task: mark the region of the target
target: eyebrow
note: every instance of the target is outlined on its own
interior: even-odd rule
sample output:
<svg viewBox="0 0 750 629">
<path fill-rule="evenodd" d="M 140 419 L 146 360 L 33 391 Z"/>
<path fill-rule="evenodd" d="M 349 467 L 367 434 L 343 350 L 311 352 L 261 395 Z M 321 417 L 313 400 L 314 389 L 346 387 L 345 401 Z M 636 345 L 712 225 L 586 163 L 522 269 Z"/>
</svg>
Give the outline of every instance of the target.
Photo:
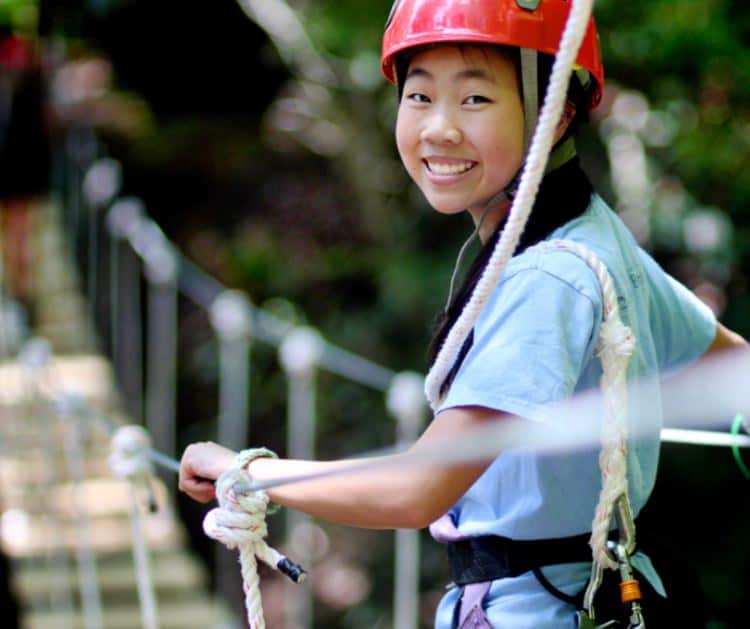
<svg viewBox="0 0 750 629">
<path fill-rule="evenodd" d="M 486 81 L 492 81 L 491 75 L 481 68 L 470 68 L 457 72 L 453 77 L 454 80 L 478 79 Z M 430 79 L 434 78 L 432 74 L 422 67 L 417 66 L 410 69 L 407 74 L 406 79 L 414 77 L 422 77 Z"/>
</svg>

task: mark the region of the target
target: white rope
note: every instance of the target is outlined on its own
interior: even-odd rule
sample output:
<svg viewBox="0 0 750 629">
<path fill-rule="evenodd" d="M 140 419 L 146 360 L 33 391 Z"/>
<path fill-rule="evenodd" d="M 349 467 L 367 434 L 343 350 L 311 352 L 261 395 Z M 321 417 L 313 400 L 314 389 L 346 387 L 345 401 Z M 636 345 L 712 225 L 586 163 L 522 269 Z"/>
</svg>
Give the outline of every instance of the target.
<svg viewBox="0 0 750 629">
<path fill-rule="evenodd" d="M 557 126 L 561 117 L 566 99 L 569 80 L 576 57 L 587 28 L 593 5 L 593 0 L 574 0 L 553 67 L 548 90 L 517 193 L 497 245 L 469 301 L 449 333 L 425 381 L 425 393 L 433 409 L 438 407 L 441 399 L 440 390 L 464 342 L 497 283 L 508 261 L 514 252 L 532 209 L 546 166 Z"/>
<path fill-rule="evenodd" d="M 60 446 L 50 425 L 48 414 L 50 410 L 43 395 L 44 382 L 49 378 L 50 370 L 51 349 L 49 343 L 39 338 L 34 338 L 25 343 L 18 355 L 18 361 L 22 376 L 21 381 L 20 412 L 34 425 L 39 436 L 39 442 L 46 454 L 43 462 L 42 475 L 32 475 L 35 480 L 40 479 L 40 484 L 34 488 L 33 496 L 50 496 L 42 492 L 48 492 L 60 482 L 56 461 Z M 47 593 L 47 602 L 51 610 L 61 611 L 69 626 L 74 626 L 75 606 L 67 554 L 53 544 L 44 544 L 44 557 L 48 572 L 54 577 Z M 60 512 L 55 509 L 45 509 L 42 515 L 43 535 L 52 540 L 58 537 L 63 525 Z M 82 592 L 87 590 L 91 583 L 79 581 Z M 88 619 L 84 610 L 84 622 Z M 32 606 L 37 607 L 34 600 Z M 79 578 L 83 575 L 79 571 Z"/>
<path fill-rule="evenodd" d="M 156 599 L 151 571 L 148 551 L 136 486 L 142 483 L 150 495 L 151 483 L 154 472 L 150 457 L 150 438 L 148 432 L 140 425 L 126 425 L 117 429 L 111 439 L 110 467 L 117 478 L 130 480 L 131 489 L 130 521 L 133 538 L 133 555 L 136 573 L 136 580 L 140 604 L 142 624 L 145 629 L 158 629 L 158 615 Z"/>
<path fill-rule="evenodd" d="M 208 512 L 203 521 L 203 527 L 206 534 L 231 549 L 237 548 L 239 552 L 247 617 L 250 629 L 265 629 L 256 557 L 276 570 L 287 558 L 266 543 L 267 529 L 265 518 L 269 500 L 267 494 L 262 491 L 243 493 L 234 490 L 238 484 L 248 486 L 251 481 L 250 475 L 241 468 L 234 467 L 223 473 L 216 482 L 216 492 L 219 506 Z"/>
<path fill-rule="evenodd" d="M 125 425 L 117 429 L 111 438 L 111 452 L 108 460 L 111 469 L 116 478 L 129 480 L 133 482 L 142 482 L 147 483 L 153 475 L 153 468 L 148 454 L 150 447 L 150 438 L 148 432 L 142 427 L 138 425 Z"/>
<path fill-rule="evenodd" d="M 66 462 L 71 483 L 71 501 L 75 512 L 76 532 L 76 552 L 80 593 L 85 629 L 102 629 L 104 625 L 101 597 L 94 551 L 92 545 L 91 522 L 86 509 L 82 486 L 85 479 L 85 452 L 81 442 L 83 427 L 71 413 L 72 408 L 64 403 L 58 405 L 59 418 L 74 419 L 65 426 L 64 449 Z"/>
<path fill-rule="evenodd" d="M 543 249 L 561 249 L 572 253 L 580 258 L 594 271 L 600 286 L 603 302 L 603 317 L 596 346 L 597 353 L 602 363 L 601 391 L 605 413 L 602 424 L 601 438 L 602 448 L 598 459 L 602 476 L 602 486 L 592 525 L 592 532 L 589 543 L 592 550 L 592 573 L 584 597 L 584 608 L 593 614 L 594 597 L 601 583 L 604 569 L 618 569 L 618 563 L 610 554 L 607 547 L 608 536 L 614 510 L 618 507 L 620 534 L 626 537 L 629 545 L 627 552 L 631 552 L 635 542 L 635 524 L 629 498 L 627 474 L 627 369 L 629 358 L 634 351 L 636 342 L 631 330 L 621 322 L 618 303 L 613 281 L 605 265 L 588 248 L 570 241 L 557 240 L 540 243 L 537 247 Z"/>
<path fill-rule="evenodd" d="M 592 525 L 591 545 L 594 561 L 607 568 L 616 569 L 618 564 L 611 558 L 607 549 L 607 538 L 615 504 L 619 498 L 628 496 L 627 468 L 627 397 L 626 381 L 628 361 L 635 349 L 635 339 L 630 329 L 622 323 L 613 280 L 606 267 L 591 251 L 579 244 L 569 241 L 556 240 L 540 243 L 536 248 L 549 249 L 561 249 L 572 253 L 582 259 L 594 272 L 599 282 L 603 300 L 603 319 L 597 341 L 596 350 L 602 362 L 601 387 L 605 413 L 602 429 L 602 448 L 599 459 L 602 476 L 602 489 Z M 626 507 L 630 512 L 629 502 Z"/>
</svg>

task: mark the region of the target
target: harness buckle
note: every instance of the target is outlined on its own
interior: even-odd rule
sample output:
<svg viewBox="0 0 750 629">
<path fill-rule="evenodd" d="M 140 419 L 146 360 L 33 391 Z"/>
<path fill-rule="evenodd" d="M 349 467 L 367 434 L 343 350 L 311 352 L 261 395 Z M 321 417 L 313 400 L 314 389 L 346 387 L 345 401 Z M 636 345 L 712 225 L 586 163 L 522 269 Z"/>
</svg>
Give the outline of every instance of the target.
<svg viewBox="0 0 750 629">
<path fill-rule="evenodd" d="M 641 604 L 642 596 L 638 580 L 635 578 L 630 559 L 630 551 L 628 542 L 621 539 L 621 542 L 608 542 L 608 548 L 617 561 L 620 574 L 620 596 L 622 604 L 629 605 L 630 608 L 628 629 L 645 629 L 645 623 Z"/>
</svg>

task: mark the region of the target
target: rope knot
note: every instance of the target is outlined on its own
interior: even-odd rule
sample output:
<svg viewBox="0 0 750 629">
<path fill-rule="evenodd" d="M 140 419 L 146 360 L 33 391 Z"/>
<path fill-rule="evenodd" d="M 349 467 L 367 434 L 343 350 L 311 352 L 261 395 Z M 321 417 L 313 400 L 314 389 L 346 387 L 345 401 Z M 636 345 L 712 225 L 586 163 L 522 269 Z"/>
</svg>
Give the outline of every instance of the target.
<svg viewBox="0 0 750 629">
<path fill-rule="evenodd" d="M 265 491 L 254 491 L 245 489 L 252 486 L 252 477 L 240 466 L 228 469 L 216 480 L 216 492 L 219 506 L 208 512 L 203 521 L 203 527 L 206 534 L 229 548 L 239 550 L 247 617 L 251 629 L 261 629 L 265 628 L 257 569 L 257 558 L 273 568 L 281 571 L 294 581 L 299 583 L 305 580 L 305 571 L 266 543 L 267 529 L 265 518 L 268 508 L 269 499 Z"/>
<path fill-rule="evenodd" d="M 138 425 L 126 425 L 117 429 L 111 440 L 111 449 L 108 461 L 113 474 L 118 478 L 134 481 L 148 481 L 153 475 L 154 471 L 148 455 L 151 445 L 149 433 L 142 427 Z"/>
<path fill-rule="evenodd" d="M 267 533 L 265 518 L 269 500 L 264 491 L 247 492 L 237 492 L 235 488 L 238 484 L 249 485 L 251 480 L 249 474 L 240 468 L 233 468 L 224 473 L 216 482 L 216 491 L 219 507 L 213 509 L 204 517 L 203 528 L 208 536 L 224 544 L 231 549 L 263 544 Z"/>
<path fill-rule="evenodd" d="M 629 357 L 634 353 L 636 346 L 635 338 L 631 330 L 628 326 L 624 325 L 618 316 L 610 316 L 601 323 L 598 344 L 598 354 L 603 357 L 606 356 L 611 358 L 618 357 Z"/>
</svg>

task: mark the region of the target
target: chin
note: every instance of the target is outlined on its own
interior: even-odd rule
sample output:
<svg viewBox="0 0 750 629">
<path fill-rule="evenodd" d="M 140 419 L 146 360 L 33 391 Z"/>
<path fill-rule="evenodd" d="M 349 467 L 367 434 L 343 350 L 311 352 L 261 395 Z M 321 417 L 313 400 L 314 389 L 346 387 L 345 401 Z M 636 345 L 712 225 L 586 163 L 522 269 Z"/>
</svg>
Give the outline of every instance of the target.
<svg viewBox="0 0 750 629">
<path fill-rule="evenodd" d="M 431 199 L 427 196 L 427 201 L 432 208 L 438 213 L 446 215 L 451 215 L 458 214 L 466 210 L 466 205 L 462 203 L 452 203 L 445 200 Z"/>
</svg>

